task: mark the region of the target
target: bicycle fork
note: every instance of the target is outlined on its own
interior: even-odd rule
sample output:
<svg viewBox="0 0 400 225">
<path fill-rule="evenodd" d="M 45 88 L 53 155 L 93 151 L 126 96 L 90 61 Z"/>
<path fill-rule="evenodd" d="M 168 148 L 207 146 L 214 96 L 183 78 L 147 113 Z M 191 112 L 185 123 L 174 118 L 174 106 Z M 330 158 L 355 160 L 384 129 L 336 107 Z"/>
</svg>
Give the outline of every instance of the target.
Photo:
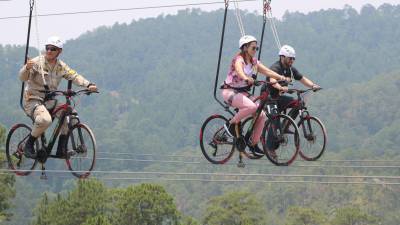
<svg viewBox="0 0 400 225">
<path fill-rule="evenodd" d="M 79 143 L 76 143 L 75 135 L 72 131 L 73 126 L 80 123 L 79 117 L 77 116 L 73 116 L 71 117 L 67 117 L 67 121 L 69 125 L 70 135 L 71 145 L 74 151 L 75 151 L 78 153 L 83 153 L 87 151 L 83 136 L 82 131 L 80 127 L 77 127 L 78 133 Z M 76 123 L 73 123 L 74 120 L 76 120 Z"/>
<path fill-rule="evenodd" d="M 304 111 L 302 112 L 301 113 L 301 120 L 303 120 L 302 127 L 304 135 L 304 138 L 309 141 L 313 141 L 314 140 L 312 126 L 311 128 L 310 115 L 308 111 Z"/>
</svg>

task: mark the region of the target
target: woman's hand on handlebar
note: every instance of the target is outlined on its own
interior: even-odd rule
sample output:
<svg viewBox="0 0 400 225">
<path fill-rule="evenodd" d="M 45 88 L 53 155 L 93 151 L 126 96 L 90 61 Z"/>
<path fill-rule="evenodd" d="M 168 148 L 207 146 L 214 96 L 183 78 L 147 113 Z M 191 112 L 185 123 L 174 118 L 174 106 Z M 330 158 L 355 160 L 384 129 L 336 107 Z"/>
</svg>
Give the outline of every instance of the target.
<svg viewBox="0 0 400 225">
<path fill-rule="evenodd" d="M 253 85 L 254 83 L 254 79 L 249 77 L 246 79 L 245 78 L 245 82 L 249 85 Z"/>
</svg>

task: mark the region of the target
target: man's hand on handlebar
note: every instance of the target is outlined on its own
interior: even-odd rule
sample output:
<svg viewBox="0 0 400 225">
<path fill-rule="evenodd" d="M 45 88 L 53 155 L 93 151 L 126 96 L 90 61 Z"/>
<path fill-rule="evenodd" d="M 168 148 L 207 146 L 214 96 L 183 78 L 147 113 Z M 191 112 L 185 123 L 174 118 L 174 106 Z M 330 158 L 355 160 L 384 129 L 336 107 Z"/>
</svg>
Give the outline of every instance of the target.
<svg viewBox="0 0 400 225">
<path fill-rule="evenodd" d="M 89 91 L 92 92 L 98 92 L 98 89 L 96 85 L 90 85 L 88 88 Z"/>
<path fill-rule="evenodd" d="M 311 88 L 314 92 L 322 89 L 319 85 L 315 84 L 313 84 Z"/>
</svg>

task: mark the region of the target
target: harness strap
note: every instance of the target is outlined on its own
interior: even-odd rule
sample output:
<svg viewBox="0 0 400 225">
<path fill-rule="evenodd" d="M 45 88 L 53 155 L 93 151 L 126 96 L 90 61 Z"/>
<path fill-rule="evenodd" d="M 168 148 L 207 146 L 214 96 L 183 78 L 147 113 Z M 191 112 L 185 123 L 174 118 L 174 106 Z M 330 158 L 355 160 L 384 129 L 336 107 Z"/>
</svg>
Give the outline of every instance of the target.
<svg viewBox="0 0 400 225">
<path fill-rule="evenodd" d="M 30 115 L 31 114 L 29 117 L 32 119 L 33 123 L 35 121 L 34 114 L 34 113 L 37 108 L 38 107 L 44 104 L 40 104 L 38 103 L 36 104 L 35 105 L 31 111 Z"/>
</svg>

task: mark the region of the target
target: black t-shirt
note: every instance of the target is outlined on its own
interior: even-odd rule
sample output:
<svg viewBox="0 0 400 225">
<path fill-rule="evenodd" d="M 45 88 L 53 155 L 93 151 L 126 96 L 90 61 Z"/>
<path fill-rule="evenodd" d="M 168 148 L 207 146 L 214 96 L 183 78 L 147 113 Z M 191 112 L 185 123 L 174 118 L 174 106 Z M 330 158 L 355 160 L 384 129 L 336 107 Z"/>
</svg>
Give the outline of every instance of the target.
<svg viewBox="0 0 400 225">
<path fill-rule="evenodd" d="M 289 68 L 284 68 L 280 61 L 276 61 L 272 66 L 271 64 L 270 69 L 277 73 L 286 77 L 289 77 L 296 80 L 301 80 L 303 77 L 303 75 L 294 67 L 293 66 Z M 279 91 L 271 85 L 267 85 L 267 87 L 269 91 L 271 96 L 275 98 L 276 97 L 279 95 Z M 287 86 L 287 84 L 281 84 L 281 86 Z M 269 78 L 267 78 L 267 81 L 269 81 Z M 266 87 L 263 87 L 263 91 L 265 88 Z"/>
</svg>

